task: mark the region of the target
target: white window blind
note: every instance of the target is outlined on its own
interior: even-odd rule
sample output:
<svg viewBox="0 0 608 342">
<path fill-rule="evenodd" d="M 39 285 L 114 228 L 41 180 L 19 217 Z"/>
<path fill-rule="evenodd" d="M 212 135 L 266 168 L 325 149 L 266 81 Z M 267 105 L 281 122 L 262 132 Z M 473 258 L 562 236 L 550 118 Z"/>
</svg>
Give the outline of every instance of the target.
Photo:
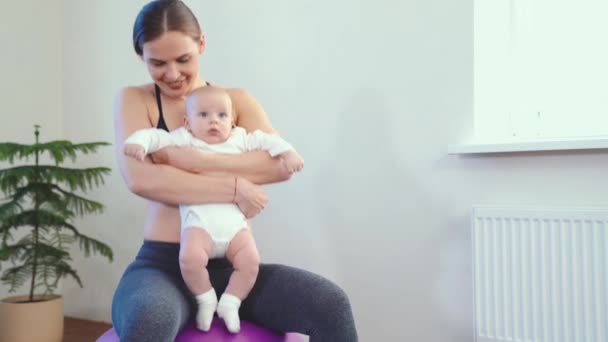
<svg viewBox="0 0 608 342">
<path fill-rule="evenodd" d="M 474 91 L 475 131 L 477 141 L 504 141 L 522 139 L 545 139 L 600 136 L 608 136 L 608 0 L 474 0 Z"/>
</svg>

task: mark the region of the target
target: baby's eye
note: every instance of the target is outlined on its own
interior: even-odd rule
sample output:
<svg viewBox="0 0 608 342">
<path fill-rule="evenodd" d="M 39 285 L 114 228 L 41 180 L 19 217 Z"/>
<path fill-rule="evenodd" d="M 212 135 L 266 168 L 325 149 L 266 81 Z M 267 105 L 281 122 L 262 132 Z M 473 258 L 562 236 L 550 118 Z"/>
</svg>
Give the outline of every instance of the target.
<svg viewBox="0 0 608 342">
<path fill-rule="evenodd" d="M 223 112 L 221 112 L 220 114 L 219 112 L 219 117 L 222 118 L 226 118 L 227 116 L 227 114 Z"/>
<path fill-rule="evenodd" d="M 207 115 L 207 113 L 205 112 L 201 112 L 198 114 L 202 117 L 206 117 Z"/>
</svg>

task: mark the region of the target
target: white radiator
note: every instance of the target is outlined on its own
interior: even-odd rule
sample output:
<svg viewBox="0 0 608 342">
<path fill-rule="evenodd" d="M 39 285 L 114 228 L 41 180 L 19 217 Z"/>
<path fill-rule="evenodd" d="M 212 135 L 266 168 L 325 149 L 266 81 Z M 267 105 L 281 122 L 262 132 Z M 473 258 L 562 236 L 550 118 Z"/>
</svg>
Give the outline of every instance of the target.
<svg viewBox="0 0 608 342">
<path fill-rule="evenodd" d="M 477 342 L 503 342 L 510 341 L 533 342 L 608 342 L 608 210 L 590 209 L 547 209 L 474 207 L 472 224 L 474 276 L 475 336 Z"/>
</svg>

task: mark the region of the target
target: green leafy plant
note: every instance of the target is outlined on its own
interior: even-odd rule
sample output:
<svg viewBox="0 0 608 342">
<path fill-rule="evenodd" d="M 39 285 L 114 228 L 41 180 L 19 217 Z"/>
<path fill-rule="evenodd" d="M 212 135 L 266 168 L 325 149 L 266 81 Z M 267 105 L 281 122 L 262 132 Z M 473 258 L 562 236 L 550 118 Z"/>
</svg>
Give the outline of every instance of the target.
<svg viewBox="0 0 608 342">
<path fill-rule="evenodd" d="M 72 244 L 77 244 L 86 257 L 92 254 L 98 254 L 112 261 L 113 253 L 109 246 L 97 240 L 80 233 L 72 223 L 73 219 L 92 213 L 101 213 L 105 207 L 100 203 L 86 198 L 79 195 L 104 183 L 103 177 L 111 172 L 107 167 L 81 168 L 67 168 L 60 165 L 68 158 L 74 161 L 79 153 L 87 154 L 96 152 L 98 148 L 110 144 L 103 142 L 95 142 L 75 144 L 65 140 L 60 140 L 43 143 L 39 143 L 39 126 L 35 125 L 35 144 L 27 145 L 8 142 L 0 143 L 0 161 L 8 161 L 12 167 L 0 169 L 0 189 L 6 197 L 0 203 L 0 266 L 5 262 L 11 262 L 13 266 L 3 270 L 0 280 L 5 284 L 10 286 L 10 292 L 14 292 L 29 280 L 29 301 L 34 301 L 34 293 L 52 294 L 61 278 L 70 276 L 82 287 L 82 282 L 76 271 L 70 264 L 72 260 L 69 251 Z M 45 153 L 54 161 L 54 165 L 42 165 L 39 158 Z M 17 166 L 12 166 L 15 159 L 28 162 L 32 156 L 35 162 Z"/>
</svg>

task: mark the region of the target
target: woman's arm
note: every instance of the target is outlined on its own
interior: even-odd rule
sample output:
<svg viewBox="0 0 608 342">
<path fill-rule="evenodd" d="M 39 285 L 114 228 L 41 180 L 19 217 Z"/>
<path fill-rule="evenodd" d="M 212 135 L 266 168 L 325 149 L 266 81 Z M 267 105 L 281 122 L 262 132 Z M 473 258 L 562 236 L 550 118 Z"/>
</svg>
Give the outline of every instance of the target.
<svg viewBox="0 0 608 342">
<path fill-rule="evenodd" d="M 240 155 L 210 154 L 203 154 L 188 148 L 175 148 L 171 147 L 157 152 L 151 156 L 156 163 L 170 164 L 175 167 L 192 172 L 215 176 L 221 176 L 234 175 L 245 178 L 256 184 L 263 184 L 284 181 L 290 178 L 292 174 L 284 164 L 281 158 L 273 158 L 265 151 L 248 152 Z M 248 91 L 241 89 L 226 89 L 232 99 L 234 112 L 237 119 L 236 124 L 249 132 L 259 130 L 271 134 L 277 133 L 271 124 L 264 110 L 255 98 Z"/>
<path fill-rule="evenodd" d="M 205 154 L 191 148 L 169 147 L 151 154 L 152 160 L 158 164 L 168 164 L 172 166 L 189 172 L 202 174 L 210 176 L 219 177 L 235 176 L 244 178 L 256 184 L 266 184 L 288 180 L 292 174 L 283 162 L 282 158 L 278 157 L 274 158 L 270 157 L 267 151 L 257 151 L 234 155 L 222 154 Z"/>
<path fill-rule="evenodd" d="M 137 129 L 152 127 L 143 97 L 142 89 L 134 87 L 129 87 L 122 90 L 118 95 L 115 102 L 114 113 L 116 155 L 121 173 L 129 189 L 136 194 L 148 199 L 172 205 L 217 202 L 232 202 L 235 196 L 235 183 L 233 177 L 214 177 L 189 173 L 170 166 L 153 164 L 148 158 L 144 163 L 129 157 L 125 156 L 123 152 L 125 139 Z"/>
</svg>

